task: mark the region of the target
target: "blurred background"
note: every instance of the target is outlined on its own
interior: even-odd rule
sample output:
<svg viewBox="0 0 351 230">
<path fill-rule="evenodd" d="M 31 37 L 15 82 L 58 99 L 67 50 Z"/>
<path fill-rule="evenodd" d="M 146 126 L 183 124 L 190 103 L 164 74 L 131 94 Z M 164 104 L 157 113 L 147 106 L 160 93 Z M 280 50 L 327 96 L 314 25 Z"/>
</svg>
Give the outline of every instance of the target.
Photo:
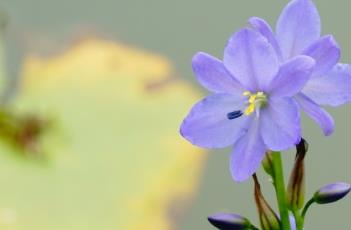
<svg viewBox="0 0 351 230">
<path fill-rule="evenodd" d="M 191 58 L 197 51 L 204 51 L 221 58 L 225 42 L 233 32 L 244 26 L 250 16 L 264 17 L 273 25 L 287 1 L 265 0 L 223 0 L 219 1 L 181 0 L 176 1 L 164 0 L 102 0 L 98 1 L 68 0 L 55 1 L 34 0 L 28 1 L 0 1 L 1 32 L 0 49 L 0 75 L 2 107 L 0 113 L 0 229 L 107 229 L 137 230 L 142 229 L 164 230 L 171 229 L 212 229 L 205 217 L 218 211 L 227 211 L 239 213 L 258 223 L 252 194 L 253 188 L 251 181 L 236 185 L 231 179 L 228 167 L 230 149 L 208 152 L 190 145 L 178 135 L 179 125 L 193 103 L 206 94 L 195 82 L 191 70 Z M 307 161 L 307 197 L 324 184 L 337 181 L 351 182 L 350 152 L 351 105 L 329 110 L 336 120 L 336 130 L 333 136 L 325 138 L 317 126 L 304 115 L 303 119 L 304 135 L 310 145 Z M 316 0 L 322 19 L 324 34 L 333 34 L 343 50 L 342 62 L 351 63 L 351 28 L 348 23 L 350 0 Z M 306 223 L 306 229 L 335 229 L 348 227 L 351 198 L 333 205 L 313 208 Z M 273 191 L 264 173 L 260 172 L 260 179 L 268 200 L 274 205 Z M 284 154 L 287 177 L 295 154 L 293 150 Z"/>
</svg>

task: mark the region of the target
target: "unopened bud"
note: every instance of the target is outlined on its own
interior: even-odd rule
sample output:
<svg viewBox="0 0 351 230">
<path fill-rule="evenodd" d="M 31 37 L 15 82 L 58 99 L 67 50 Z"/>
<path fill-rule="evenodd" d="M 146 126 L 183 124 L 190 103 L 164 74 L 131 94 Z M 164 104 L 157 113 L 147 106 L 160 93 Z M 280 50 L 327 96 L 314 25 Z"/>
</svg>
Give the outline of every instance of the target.
<svg viewBox="0 0 351 230">
<path fill-rule="evenodd" d="M 221 230 L 252 230 L 257 229 L 250 222 L 247 218 L 241 216 L 241 215 L 229 213 L 218 213 L 208 217 L 209 222 L 214 226 Z"/>
<path fill-rule="evenodd" d="M 347 195 L 351 190 L 351 185 L 343 182 L 339 182 L 337 183 L 329 184 L 321 188 L 314 194 L 313 199 L 316 203 L 321 204 L 333 203 L 341 199 Z"/>
<path fill-rule="evenodd" d="M 305 192 L 305 178 L 304 159 L 307 152 L 308 146 L 307 142 L 303 139 L 302 138 L 300 142 L 296 147 L 296 154 L 295 163 L 292 171 L 290 177 L 287 189 L 287 200 L 288 208 L 291 210 L 298 210 L 302 208 L 304 204 Z"/>
<path fill-rule="evenodd" d="M 255 189 L 254 191 L 256 204 L 258 211 L 262 230 L 279 230 L 280 228 L 280 221 L 278 217 L 274 211 L 270 206 L 263 196 L 256 174 L 254 174 L 253 177 L 255 185 Z"/>
<path fill-rule="evenodd" d="M 266 155 L 262 162 L 263 170 L 264 168 L 265 172 L 273 178 L 274 178 L 274 174 L 273 161 L 272 155 L 273 153 L 272 151 L 268 151 L 267 150 Z"/>
</svg>

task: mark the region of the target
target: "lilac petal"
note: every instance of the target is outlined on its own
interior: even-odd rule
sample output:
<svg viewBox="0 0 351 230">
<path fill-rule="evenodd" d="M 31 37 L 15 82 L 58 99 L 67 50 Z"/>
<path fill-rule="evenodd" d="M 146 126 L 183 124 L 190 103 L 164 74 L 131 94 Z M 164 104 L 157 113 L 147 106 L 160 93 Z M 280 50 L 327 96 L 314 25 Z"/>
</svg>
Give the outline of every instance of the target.
<svg viewBox="0 0 351 230">
<path fill-rule="evenodd" d="M 232 120 L 228 119 L 227 114 L 237 110 L 241 110 L 244 106 L 244 97 L 226 94 L 215 94 L 207 97 L 193 106 L 190 112 L 183 122 L 180 131 L 183 137 L 195 145 L 207 148 L 220 148 L 229 146 L 236 142 L 236 140 L 246 133 L 247 128 L 248 116 L 242 116 Z"/>
<path fill-rule="evenodd" d="M 274 50 L 265 37 L 264 37 L 259 33 L 250 29 L 243 29 L 234 34 L 229 40 L 224 53 L 224 65 L 247 90 L 254 92 L 261 90 L 262 92 L 266 88 L 271 80 L 276 74 L 278 70 L 278 59 Z"/>
<path fill-rule="evenodd" d="M 259 128 L 259 124 L 258 119 L 252 121 L 249 131 L 235 143 L 233 153 L 232 151 L 230 162 L 230 167 L 232 176 L 235 181 L 240 182 L 247 180 L 258 168 L 265 155 L 266 148 L 260 134 Z"/>
<path fill-rule="evenodd" d="M 211 91 L 217 93 L 239 93 L 239 94 L 243 92 L 242 86 L 234 79 L 226 69 L 221 61 L 214 57 L 208 54 L 200 52 L 193 57 L 192 62 L 193 70 L 198 80 L 202 86 Z"/>
<path fill-rule="evenodd" d="M 305 95 L 301 93 L 299 93 L 295 98 L 297 101 L 299 105 L 307 114 L 309 116 L 321 127 L 325 135 L 327 136 L 332 134 L 334 130 L 334 121 L 330 114 L 322 108 L 311 99 Z"/>
<path fill-rule="evenodd" d="M 260 116 L 260 123 L 261 121 L 260 131 L 264 141 L 265 145 L 270 149 L 274 151 L 280 151 L 285 150 L 296 144 L 300 141 L 301 137 L 300 122 L 300 115 L 298 106 L 294 100 L 290 98 L 271 98 L 268 103 L 269 103 L 266 108 L 261 109 Z"/>
<path fill-rule="evenodd" d="M 279 59 L 280 60 L 282 60 L 282 56 L 280 48 L 274 34 L 272 29 L 270 26 L 264 19 L 256 17 L 251 17 L 249 20 L 249 24 L 256 30 L 263 35 L 272 46 L 276 52 Z"/>
<path fill-rule="evenodd" d="M 340 58 L 340 49 L 337 43 L 331 34 L 326 36 L 324 36 L 307 48 L 303 53 L 304 54 L 309 56 L 315 59 L 316 63 L 315 69 L 313 75 L 317 77 L 322 75 L 330 71 L 338 62 Z"/>
<path fill-rule="evenodd" d="M 279 72 L 272 82 L 269 89 L 270 96 L 274 97 L 293 96 L 299 92 L 304 86 L 309 79 L 314 67 L 315 61 L 310 57 L 301 55 L 291 59 L 287 62 L 281 66 Z"/>
<path fill-rule="evenodd" d="M 277 39 L 281 49 L 283 57 L 285 60 L 289 58 L 302 53 L 302 51 L 310 45 L 320 37 L 321 27 L 320 17 L 315 5 L 311 0 L 293 0 L 285 7 L 277 22 Z"/>
<path fill-rule="evenodd" d="M 295 219 L 293 215 L 289 214 L 289 218 L 290 222 L 291 230 L 296 230 L 296 223 Z"/>
<path fill-rule="evenodd" d="M 333 69 L 333 70 L 324 76 L 319 78 L 313 78 L 307 83 L 302 92 L 314 101 L 319 104 L 323 105 L 338 106 L 347 102 L 351 102 L 351 65 L 343 64 L 337 64 Z"/>
</svg>

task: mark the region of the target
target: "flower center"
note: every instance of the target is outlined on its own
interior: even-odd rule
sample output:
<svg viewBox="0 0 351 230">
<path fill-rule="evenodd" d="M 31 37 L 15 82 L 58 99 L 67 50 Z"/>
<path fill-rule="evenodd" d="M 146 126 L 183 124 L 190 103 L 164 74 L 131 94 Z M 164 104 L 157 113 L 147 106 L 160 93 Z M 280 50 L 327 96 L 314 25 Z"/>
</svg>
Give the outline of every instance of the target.
<svg viewBox="0 0 351 230">
<path fill-rule="evenodd" d="M 254 94 L 248 91 L 244 91 L 243 95 L 248 97 L 248 105 L 245 110 L 244 113 L 244 114 L 248 116 L 252 114 L 256 109 L 256 108 L 260 109 L 258 108 L 265 106 L 267 102 L 267 96 L 262 92 L 261 91 Z"/>
</svg>

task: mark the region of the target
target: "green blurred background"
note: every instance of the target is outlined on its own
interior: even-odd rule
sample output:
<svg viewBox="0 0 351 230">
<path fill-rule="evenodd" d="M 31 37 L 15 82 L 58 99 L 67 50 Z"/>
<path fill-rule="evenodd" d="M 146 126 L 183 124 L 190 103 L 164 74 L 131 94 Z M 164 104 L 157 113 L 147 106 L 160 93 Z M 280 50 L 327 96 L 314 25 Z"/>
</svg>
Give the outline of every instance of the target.
<svg viewBox="0 0 351 230">
<path fill-rule="evenodd" d="M 14 80 L 20 73 L 20 68 L 24 57 L 29 53 L 52 56 L 67 48 L 72 41 L 91 36 L 97 36 L 137 46 L 169 58 L 175 66 L 176 72 L 198 89 L 191 71 L 191 57 L 198 51 L 204 51 L 220 57 L 227 39 L 233 32 L 246 25 L 247 19 L 251 16 L 263 17 L 273 25 L 282 8 L 289 1 L 265 0 L 179 0 L 175 1 L 167 0 L 102 0 L 98 1 L 86 0 L 63 0 L 59 1 L 45 0 L 12 0 L 10 1 L 1 1 L 0 7 L 6 12 L 9 22 L 5 35 L 8 59 L 8 71 Z M 231 211 L 243 214 L 253 220 L 257 221 L 252 195 L 252 182 L 237 184 L 232 182 L 227 165 L 230 149 L 211 152 L 206 160 L 205 168 L 200 179 L 200 186 L 183 218 L 178 221 L 176 229 L 188 230 L 193 229 L 213 229 L 206 221 L 206 216 L 217 211 Z M 303 119 L 304 135 L 310 144 L 310 150 L 307 160 L 307 189 L 309 196 L 320 186 L 330 182 L 339 181 L 351 182 L 351 135 L 351 105 L 346 105 L 341 108 L 329 109 L 336 121 L 336 130 L 333 136 L 325 138 L 317 126 L 307 118 Z M 343 50 L 342 61 L 351 63 L 351 29 L 349 21 L 351 2 L 347 0 L 315 0 L 322 18 L 323 34 L 333 34 Z M 314 207 L 309 214 L 305 229 L 344 229 L 350 227 L 351 198 L 342 202 L 324 207 Z M 266 177 L 260 176 L 268 198 L 273 202 L 273 191 L 270 187 Z M 289 165 L 293 158 L 293 151 L 284 155 L 285 165 Z M 287 166 L 286 173 L 291 168 Z"/>
</svg>

